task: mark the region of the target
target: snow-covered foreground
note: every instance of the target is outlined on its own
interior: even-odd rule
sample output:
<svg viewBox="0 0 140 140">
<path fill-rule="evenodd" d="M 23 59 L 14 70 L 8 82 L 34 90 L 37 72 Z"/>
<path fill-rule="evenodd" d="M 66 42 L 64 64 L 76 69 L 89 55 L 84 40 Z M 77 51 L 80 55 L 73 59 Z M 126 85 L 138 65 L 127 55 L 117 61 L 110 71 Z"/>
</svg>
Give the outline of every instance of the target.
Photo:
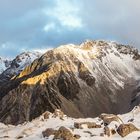
<svg viewBox="0 0 140 140">
<path fill-rule="evenodd" d="M 101 136 L 100 135 L 104 133 L 104 126 L 103 124 L 101 125 L 102 122 L 102 120 L 98 118 L 92 118 L 80 119 L 76 119 L 65 116 L 64 115 L 63 119 L 58 116 L 57 117 L 52 114 L 49 117 L 49 119 L 44 119 L 44 115 L 43 115 L 36 119 L 31 122 L 27 122 L 21 125 L 15 126 L 9 125 L 5 125 L 1 123 L 0 124 L 0 140 L 13 140 L 17 139 L 28 140 L 46 140 L 44 139 L 53 140 L 54 135 L 52 135 L 48 138 L 43 138 L 42 133 L 47 128 L 52 128 L 56 130 L 57 130 L 62 126 L 63 126 L 69 129 L 72 133 L 73 134 L 77 134 L 81 136 L 80 139 L 81 140 L 139 140 L 140 135 L 140 131 L 137 131 L 130 134 L 123 138 L 117 133 L 109 137 L 107 135 Z M 124 123 L 128 123 L 128 120 L 133 119 L 135 120 L 132 123 L 138 128 L 140 128 L 140 107 L 138 107 L 129 113 L 122 115 L 118 115 L 123 121 Z M 102 126 L 100 127 L 102 128 L 90 128 L 90 129 L 83 125 L 83 129 L 78 129 L 74 128 L 74 122 L 94 122 Z"/>
</svg>

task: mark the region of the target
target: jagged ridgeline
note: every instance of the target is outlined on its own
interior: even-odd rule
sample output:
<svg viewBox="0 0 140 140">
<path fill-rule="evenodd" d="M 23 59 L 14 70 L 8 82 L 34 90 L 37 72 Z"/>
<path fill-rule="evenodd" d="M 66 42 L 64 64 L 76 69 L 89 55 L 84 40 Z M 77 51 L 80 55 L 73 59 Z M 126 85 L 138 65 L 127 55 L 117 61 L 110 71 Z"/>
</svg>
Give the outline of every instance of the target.
<svg viewBox="0 0 140 140">
<path fill-rule="evenodd" d="M 37 117 L 47 110 L 53 112 L 57 108 L 61 109 L 66 115 L 73 117 L 94 117 L 104 112 L 107 113 L 124 113 L 130 111 L 135 105 L 139 104 L 140 100 L 139 92 L 140 68 L 140 56 L 138 50 L 129 46 L 118 44 L 114 42 L 96 41 L 87 41 L 79 45 L 71 45 L 73 44 L 58 47 L 58 48 L 51 50 L 36 59 L 30 64 L 23 69 L 18 73 L 13 75 L 5 80 L 0 85 L 0 121 L 6 123 L 18 124 L 25 121 L 29 121 Z"/>
</svg>

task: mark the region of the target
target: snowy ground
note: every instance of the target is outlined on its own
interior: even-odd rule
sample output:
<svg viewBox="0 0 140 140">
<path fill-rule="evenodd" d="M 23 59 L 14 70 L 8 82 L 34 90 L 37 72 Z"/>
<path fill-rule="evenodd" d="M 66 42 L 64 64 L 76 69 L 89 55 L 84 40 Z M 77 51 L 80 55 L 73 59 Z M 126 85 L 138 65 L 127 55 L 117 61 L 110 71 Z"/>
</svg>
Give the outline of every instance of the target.
<svg viewBox="0 0 140 140">
<path fill-rule="evenodd" d="M 16 138 L 20 136 L 24 137 L 20 139 L 25 140 L 47 140 L 45 139 L 51 140 L 53 139 L 53 135 L 48 138 L 43 138 L 42 133 L 46 128 L 52 128 L 56 129 L 56 130 L 60 128 L 60 126 L 63 126 L 70 129 L 73 134 L 78 134 L 81 136 L 80 140 L 139 140 L 138 137 L 140 137 L 140 131 L 134 132 L 123 138 L 118 134 L 108 137 L 109 136 L 100 136 L 100 134 L 104 132 L 104 128 L 103 124 L 101 128 L 96 128 L 88 129 L 86 126 L 82 129 L 78 129 L 74 128 L 74 122 L 96 122 L 97 124 L 101 124 L 101 120 L 98 118 L 94 118 L 78 119 L 70 118 L 66 116 L 64 118 L 64 120 L 63 120 L 58 117 L 54 118 L 52 113 L 49 119 L 43 119 L 43 116 L 41 116 L 31 122 L 27 122 L 21 125 L 15 126 L 9 125 L 5 125 L 1 123 L 0 124 L 0 140 L 13 140 L 18 139 Z M 124 123 L 128 123 L 128 120 L 134 118 L 133 124 L 138 128 L 140 128 L 140 107 L 138 107 L 129 113 L 123 115 L 119 115 L 120 118 L 122 119 Z"/>
</svg>

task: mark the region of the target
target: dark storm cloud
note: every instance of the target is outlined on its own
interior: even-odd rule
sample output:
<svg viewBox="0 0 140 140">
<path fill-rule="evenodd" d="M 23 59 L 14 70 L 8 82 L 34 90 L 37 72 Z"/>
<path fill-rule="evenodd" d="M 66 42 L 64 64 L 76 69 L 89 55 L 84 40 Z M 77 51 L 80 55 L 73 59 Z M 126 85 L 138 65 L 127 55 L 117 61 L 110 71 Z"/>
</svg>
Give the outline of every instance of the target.
<svg viewBox="0 0 140 140">
<path fill-rule="evenodd" d="M 16 0 L 0 0 L 0 56 L 13 56 L 22 51 L 26 50 L 43 49 L 49 47 L 55 47 L 62 44 L 71 43 L 79 43 L 86 39 L 102 39 L 113 40 L 133 45 L 139 48 L 140 44 L 139 38 L 140 34 L 139 26 L 140 24 L 139 16 L 140 14 L 140 4 L 139 0 L 104 0 L 106 1 L 100 0 L 60 0 L 26 0 L 22 1 Z"/>
</svg>

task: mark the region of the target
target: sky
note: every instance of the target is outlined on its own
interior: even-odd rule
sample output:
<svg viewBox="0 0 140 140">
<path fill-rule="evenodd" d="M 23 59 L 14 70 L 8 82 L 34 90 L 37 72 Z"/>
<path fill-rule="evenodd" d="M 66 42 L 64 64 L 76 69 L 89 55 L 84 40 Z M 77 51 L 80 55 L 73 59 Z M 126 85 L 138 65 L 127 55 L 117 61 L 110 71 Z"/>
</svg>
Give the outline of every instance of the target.
<svg viewBox="0 0 140 140">
<path fill-rule="evenodd" d="M 0 0 L 0 56 L 5 57 L 13 57 L 22 52 L 27 51 L 45 51 L 48 49 L 56 47 L 63 44 L 67 44 L 71 43 L 78 44 L 88 39 L 95 40 L 110 40 L 125 44 L 129 44 L 140 49 L 140 11 L 140 0 Z"/>
</svg>

